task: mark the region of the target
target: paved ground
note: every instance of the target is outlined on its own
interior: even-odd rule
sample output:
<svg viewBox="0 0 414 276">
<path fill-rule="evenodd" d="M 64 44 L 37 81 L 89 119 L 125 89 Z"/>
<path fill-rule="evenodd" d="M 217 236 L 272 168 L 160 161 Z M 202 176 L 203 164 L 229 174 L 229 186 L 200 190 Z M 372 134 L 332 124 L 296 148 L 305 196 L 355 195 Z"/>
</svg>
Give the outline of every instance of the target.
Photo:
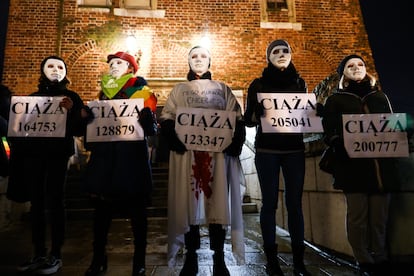
<svg viewBox="0 0 414 276">
<path fill-rule="evenodd" d="M 91 250 L 92 222 L 88 219 L 72 219 L 68 221 L 67 238 L 63 250 L 63 267 L 56 275 L 74 276 L 83 275 L 89 264 L 92 256 Z M 0 232 L 0 276 L 18 275 L 15 267 L 31 256 L 30 228 L 26 219 Z M 246 264 L 242 266 L 237 266 L 230 252 L 230 241 L 226 240 L 225 250 L 226 262 L 232 275 L 243 276 L 266 275 L 264 267 L 265 260 L 261 245 L 261 239 L 258 214 L 244 214 L 245 228 Z M 131 266 L 133 247 L 129 221 L 124 219 L 115 219 L 112 225 L 108 248 L 108 269 L 105 275 L 110 276 L 126 276 L 131 275 Z M 166 252 L 167 233 L 166 235 L 167 221 L 165 217 L 152 217 L 149 222 L 149 232 L 147 256 L 147 275 L 178 275 L 184 259 L 182 255 L 179 256 L 177 267 L 169 269 L 167 265 Z M 357 275 L 351 264 L 344 260 L 327 254 L 308 244 L 305 254 L 305 263 L 312 275 Z M 292 275 L 292 259 L 290 251 L 289 235 L 282 229 L 277 229 L 281 266 L 287 276 Z M 208 248 L 208 234 L 206 229 L 202 228 L 202 247 L 199 251 L 200 276 L 207 276 L 212 274 L 212 252 Z"/>
</svg>

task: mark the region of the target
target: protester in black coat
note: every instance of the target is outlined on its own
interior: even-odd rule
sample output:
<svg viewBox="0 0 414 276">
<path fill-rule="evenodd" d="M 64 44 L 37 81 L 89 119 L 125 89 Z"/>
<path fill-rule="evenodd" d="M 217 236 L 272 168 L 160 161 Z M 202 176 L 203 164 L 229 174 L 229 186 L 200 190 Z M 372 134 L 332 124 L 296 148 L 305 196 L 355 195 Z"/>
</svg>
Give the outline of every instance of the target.
<svg viewBox="0 0 414 276">
<path fill-rule="evenodd" d="M 114 211 L 120 211 L 131 219 L 132 230 L 134 238 L 133 275 L 145 275 L 145 261 L 147 241 L 147 207 L 151 204 L 152 184 L 152 174 L 148 150 L 147 137 L 155 134 L 156 128 L 156 120 L 155 116 L 157 99 L 148 86 L 145 79 L 136 75 L 138 68 L 138 64 L 133 56 L 124 52 L 118 52 L 107 57 L 107 62 L 109 66 L 109 73 L 104 75 L 102 79 L 99 100 L 106 100 L 144 98 L 144 107 L 139 112 L 139 122 L 144 131 L 144 140 L 91 142 L 86 139 L 86 148 L 91 151 L 90 159 L 87 166 L 84 184 L 84 188 L 89 194 L 95 208 L 94 225 L 93 259 L 85 274 L 87 276 L 98 275 L 107 269 L 107 259 L 106 250 L 107 238 Z"/>
<path fill-rule="evenodd" d="M 11 151 L 10 162 L 10 172 L 7 195 L 9 199 L 20 202 L 31 201 L 32 240 L 34 247 L 34 255 L 32 259 L 18 267 L 19 271 L 34 271 L 39 274 L 47 275 L 55 273 L 62 265 L 61 249 L 64 243 L 65 233 L 64 189 L 69 158 L 74 152 L 74 136 L 82 136 L 85 132 L 87 122 L 92 115 L 77 93 L 66 88 L 70 81 L 66 78 L 67 69 L 64 60 L 56 56 L 49 56 L 42 61 L 40 66 L 41 74 L 39 81 L 38 90 L 29 95 L 39 97 L 53 97 L 64 96 L 59 106 L 67 110 L 66 131 L 64 137 L 8 137 Z M 50 218 L 51 248 L 48 255 L 46 242 L 47 213 Z M 10 120 L 8 124 L 14 124 Z"/>
<path fill-rule="evenodd" d="M 349 55 L 342 60 L 337 69 L 340 79 L 337 90 L 326 99 L 322 114 L 322 121 L 326 143 L 334 148 L 335 155 L 333 171 L 334 187 L 344 192 L 347 204 L 346 229 L 349 242 L 353 250 L 354 256 L 361 270 L 364 275 L 377 275 L 376 273 L 385 273 L 380 275 L 389 275 L 386 271 L 386 264 L 388 260 L 388 254 L 386 246 L 388 214 L 390 195 L 386 192 L 398 187 L 397 162 L 396 158 L 350 158 L 344 146 L 342 114 L 389 113 L 393 112 L 389 99 L 378 86 L 374 77 L 367 73 L 364 59 L 357 55 Z"/>
</svg>

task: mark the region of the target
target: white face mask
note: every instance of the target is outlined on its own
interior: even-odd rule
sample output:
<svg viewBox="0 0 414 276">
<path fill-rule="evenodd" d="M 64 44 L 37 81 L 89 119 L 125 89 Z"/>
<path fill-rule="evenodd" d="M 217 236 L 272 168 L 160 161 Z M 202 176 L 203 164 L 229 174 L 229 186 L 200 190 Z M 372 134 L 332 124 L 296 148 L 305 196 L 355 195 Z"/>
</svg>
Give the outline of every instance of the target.
<svg viewBox="0 0 414 276">
<path fill-rule="evenodd" d="M 53 59 L 48 59 L 45 63 L 43 69 L 43 71 L 46 77 L 51 81 L 56 81 L 60 82 L 61 81 L 65 78 L 66 74 L 66 68 L 64 62 L 58 59 L 55 59 L 51 58 Z"/>
<path fill-rule="evenodd" d="M 209 53 L 206 49 L 202 48 L 195 48 L 190 52 L 189 57 L 189 63 L 191 70 L 200 76 L 207 72 L 209 68 L 210 61 L 210 57 Z"/>
<path fill-rule="evenodd" d="M 346 62 L 343 73 L 346 78 L 356 81 L 359 81 L 363 79 L 366 75 L 366 68 L 364 63 L 361 59 L 357 58 L 352 58 Z"/>
<path fill-rule="evenodd" d="M 129 62 L 119 58 L 114 58 L 109 61 L 109 74 L 117 79 L 124 75 L 128 73 L 129 66 Z"/>
<path fill-rule="evenodd" d="M 288 47 L 282 45 L 278 45 L 273 48 L 270 53 L 269 58 L 270 62 L 277 68 L 282 69 L 286 69 L 289 65 L 291 61 L 291 54 Z"/>
</svg>

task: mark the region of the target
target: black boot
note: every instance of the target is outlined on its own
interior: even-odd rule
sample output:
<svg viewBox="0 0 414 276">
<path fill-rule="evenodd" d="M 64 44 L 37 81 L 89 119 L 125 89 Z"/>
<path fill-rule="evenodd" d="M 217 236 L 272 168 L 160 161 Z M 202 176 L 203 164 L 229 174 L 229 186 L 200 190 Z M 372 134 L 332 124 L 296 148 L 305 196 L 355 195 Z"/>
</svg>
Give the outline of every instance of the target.
<svg viewBox="0 0 414 276">
<path fill-rule="evenodd" d="M 186 255 L 185 262 L 181 271 L 179 275 L 182 276 L 196 276 L 198 272 L 198 257 L 196 252 L 194 251 L 187 251 Z"/>
<path fill-rule="evenodd" d="M 134 252 L 133 259 L 132 276 L 146 276 L 146 259 L 147 237 L 147 222 L 146 215 L 138 212 L 137 215 L 133 215 L 131 218 L 131 223 L 134 236 Z M 139 206 L 135 209 L 139 210 Z"/>
<path fill-rule="evenodd" d="M 224 258 L 224 252 L 215 252 L 213 256 L 213 276 L 230 276 L 229 270 L 227 269 Z"/>
<path fill-rule="evenodd" d="M 139 267 L 133 266 L 133 269 L 132 276 L 145 276 L 146 274 L 146 272 L 145 267 Z"/>
<path fill-rule="evenodd" d="M 210 249 L 214 251 L 213 260 L 213 276 L 231 276 L 226 266 L 224 258 L 224 244 L 226 232 L 221 224 L 210 224 L 209 227 L 210 245 Z"/>
<path fill-rule="evenodd" d="M 91 264 L 85 273 L 85 276 L 95 276 L 99 275 L 107 270 L 107 256 L 104 254 L 94 254 Z"/>
<path fill-rule="evenodd" d="M 199 226 L 197 225 L 190 225 L 190 231 L 186 233 L 184 237 L 185 239 L 185 245 L 187 250 L 186 255 L 185 262 L 181 271 L 179 275 L 182 276 L 196 276 L 198 272 L 198 257 L 196 251 L 196 250 L 200 248 L 200 237 Z"/>
<path fill-rule="evenodd" d="M 303 261 L 304 259 L 304 254 L 305 248 L 304 244 L 302 244 L 296 245 L 292 244 L 292 248 L 293 260 L 294 269 L 293 271 L 295 276 L 311 276 L 310 272 L 307 271 Z"/>
<path fill-rule="evenodd" d="M 98 275 L 107 270 L 107 257 L 105 248 L 107 243 L 107 237 L 112 218 L 111 210 L 111 206 L 110 202 L 96 198 L 92 198 L 92 203 L 95 207 L 94 216 L 93 231 L 94 235 L 93 248 L 93 258 L 91 264 L 85 273 L 85 276 L 93 276 Z"/>
<path fill-rule="evenodd" d="M 143 248 L 135 248 L 133 259 L 133 265 L 132 272 L 132 276 L 144 276 L 146 275 L 145 264 L 145 257 L 146 249 L 145 247 Z"/>
<path fill-rule="evenodd" d="M 270 276 L 284 276 L 284 274 L 280 266 L 278 259 L 277 252 L 278 254 L 277 245 L 274 245 L 274 246 L 267 248 L 265 246 L 264 250 L 267 260 L 266 269 L 266 273 Z"/>
<path fill-rule="evenodd" d="M 367 276 L 378 275 L 375 272 L 375 268 L 374 264 L 370 263 L 360 263 L 358 269 L 359 267 L 359 272 L 361 276 Z"/>
</svg>

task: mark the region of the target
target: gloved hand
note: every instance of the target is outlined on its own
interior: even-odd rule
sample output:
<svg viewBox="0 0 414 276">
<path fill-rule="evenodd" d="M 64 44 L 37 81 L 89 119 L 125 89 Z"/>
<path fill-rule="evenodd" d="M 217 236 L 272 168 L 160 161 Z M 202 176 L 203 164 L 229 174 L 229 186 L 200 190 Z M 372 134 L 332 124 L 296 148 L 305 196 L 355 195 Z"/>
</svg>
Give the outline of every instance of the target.
<svg viewBox="0 0 414 276">
<path fill-rule="evenodd" d="M 187 150 L 185 146 L 179 139 L 175 130 L 175 121 L 170 119 L 168 120 L 163 121 L 160 123 L 161 127 L 161 135 L 163 135 L 166 139 L 166 141 L 170 150 L 173 151 L 177 152 L 179 154 L 184 154 L 185 150 L 186 152 Z"/>
<path fill-rule="evenodd" d="M 242 149 L 245 139 L 246 134 L 245 125 L 244 121 L 236 121 L 236 123 L 234 135 L 232 139 L 232 143 L 225 149 L 222 152 L 230 156 L 236 157 L 240 155 L 242 150 Z"/>
<path fill-rule="evenodd" d="M 157 132 L 157 123 L 155 117 L 153 113 L 150 109 L 149 107 L 145 107 L 140 111 L 139 116 L 139 122 L 141 125 L 144 131 L 145 136 L 152 136 L 156 134 Z"/>
</svg>

